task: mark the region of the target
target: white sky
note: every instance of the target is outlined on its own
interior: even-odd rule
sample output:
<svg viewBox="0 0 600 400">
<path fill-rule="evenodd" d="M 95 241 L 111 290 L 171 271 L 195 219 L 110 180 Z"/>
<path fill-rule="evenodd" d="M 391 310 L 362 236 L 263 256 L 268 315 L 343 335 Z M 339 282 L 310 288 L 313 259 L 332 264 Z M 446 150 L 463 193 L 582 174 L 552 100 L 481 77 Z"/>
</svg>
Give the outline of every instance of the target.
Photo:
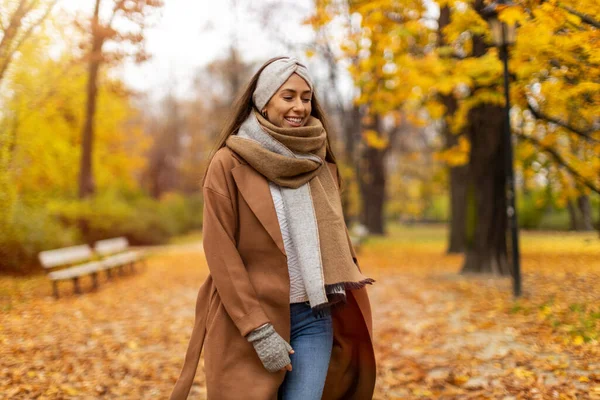
<svg viewBox="0 0 600 400">
<path fill-rule="evenodd" d="M 152 60 L 140 65 L 128 64 L 124 66 L 122 73 L 125 80 L 132 88 L 156 95 L 176 85 L 176 93 L 184 93 L 189 86 L 196 69 L 225 54 L 234 39 L 238 41 L 238 47 L 246 61 L 262 61 L 276 55 L 289 54 L 289 52 L 274 35 L 271 29 L 268 34 L 259 19 L 257 10 L 271 3 L 283 4 L 283 1 L 245 0 L 165 0 L 158 22 L 146 31 L 146 49 L 152 56 Z M 309 13 L 312 7 L 312 0 L 294 0 L 287 9 L 282 7 L 272 21 L 287 42 L 307 42 L 313 37 L 310 27 L 300 25 L 302 18 Z M 71 11 L 81 11 L 91 14 L 94 6 L 94 0 L 60 0 L 61 7 Z M 103 0 L 106 5 L 110 5 L 113 0 Z M 235 13 L 233 6 L 236 2 L 238 6 Z M 301 52 L 294 55 L 304 58 Z"/>
</svg>

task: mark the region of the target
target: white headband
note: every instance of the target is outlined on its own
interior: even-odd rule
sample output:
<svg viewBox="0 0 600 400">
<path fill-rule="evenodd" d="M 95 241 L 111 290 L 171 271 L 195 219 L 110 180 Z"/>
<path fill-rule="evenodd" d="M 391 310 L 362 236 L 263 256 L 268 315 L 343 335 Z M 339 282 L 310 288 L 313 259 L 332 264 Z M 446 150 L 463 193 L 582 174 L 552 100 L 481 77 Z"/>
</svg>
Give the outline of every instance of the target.
<svg viewBox="0 0 600 400">
<path fill-rule="evenodd" d="M 276 92 L 289 78 L 294 72 L 302 77 L 307 83 L 312 91 L 313 89 L 313 84 L 307 68 L 295 58 L 289 58 L 287 57 L 273 62 L 263 69 L 258 79 L 256 88 L 253 94 L 253 102 L 260 112 Z"/>
</svg>

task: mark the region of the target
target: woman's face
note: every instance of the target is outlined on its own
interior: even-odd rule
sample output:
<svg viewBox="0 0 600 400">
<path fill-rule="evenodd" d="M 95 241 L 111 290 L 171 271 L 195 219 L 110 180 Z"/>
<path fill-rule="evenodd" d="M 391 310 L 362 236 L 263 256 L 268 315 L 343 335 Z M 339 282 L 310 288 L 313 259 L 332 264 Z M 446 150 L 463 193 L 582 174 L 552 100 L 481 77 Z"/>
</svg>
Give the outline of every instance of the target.
<svg viewBox="0 0 600 400">
<path fill-rule="evenodd" d="M 273 124 L 279 127 L 287 128 L 294 127 L 300 127 L 305 125 L 310 115 L 312 107 L 311 106 L 312 92 L 305 80 L 294 72 L 288 79 L 278 90 L 269 101 L 265 107 L 261 112 L 266 111 L 268 120 Z"/>
</svg>

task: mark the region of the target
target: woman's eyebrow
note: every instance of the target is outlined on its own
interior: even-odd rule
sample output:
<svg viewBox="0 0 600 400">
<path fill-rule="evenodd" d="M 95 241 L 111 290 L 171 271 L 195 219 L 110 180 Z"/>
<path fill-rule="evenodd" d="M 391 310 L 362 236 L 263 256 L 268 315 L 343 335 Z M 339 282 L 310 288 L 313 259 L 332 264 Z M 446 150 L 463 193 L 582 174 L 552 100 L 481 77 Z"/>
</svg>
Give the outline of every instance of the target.
<svg viewBox="0 0 600 400">
<path fill-rule="evenodd" d="M 293 89 L 289 88 L 285 88 L 280 91 L 282 92 L 286 92 L 297 93 L 297 91 Z M 313 92 L 309 89 L 302 92 L 302 94 L 309 94 Z"/>
</svg>

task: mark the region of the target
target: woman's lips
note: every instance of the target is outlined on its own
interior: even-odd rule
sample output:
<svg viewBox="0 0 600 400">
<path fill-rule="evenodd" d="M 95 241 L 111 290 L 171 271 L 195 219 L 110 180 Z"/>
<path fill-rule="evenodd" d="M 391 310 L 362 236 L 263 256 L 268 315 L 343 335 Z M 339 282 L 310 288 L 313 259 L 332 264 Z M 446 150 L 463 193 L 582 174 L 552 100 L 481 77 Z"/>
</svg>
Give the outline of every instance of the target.
<svg viewBox="0 0 600 400">
<path fill-rule="evenodd" d="M 290 125 L 294 127 L 298 127 L 302 126 L 302 124 L 303 118 L 299 117 L 284 117 L 284 118 Z"/>
</svg>

